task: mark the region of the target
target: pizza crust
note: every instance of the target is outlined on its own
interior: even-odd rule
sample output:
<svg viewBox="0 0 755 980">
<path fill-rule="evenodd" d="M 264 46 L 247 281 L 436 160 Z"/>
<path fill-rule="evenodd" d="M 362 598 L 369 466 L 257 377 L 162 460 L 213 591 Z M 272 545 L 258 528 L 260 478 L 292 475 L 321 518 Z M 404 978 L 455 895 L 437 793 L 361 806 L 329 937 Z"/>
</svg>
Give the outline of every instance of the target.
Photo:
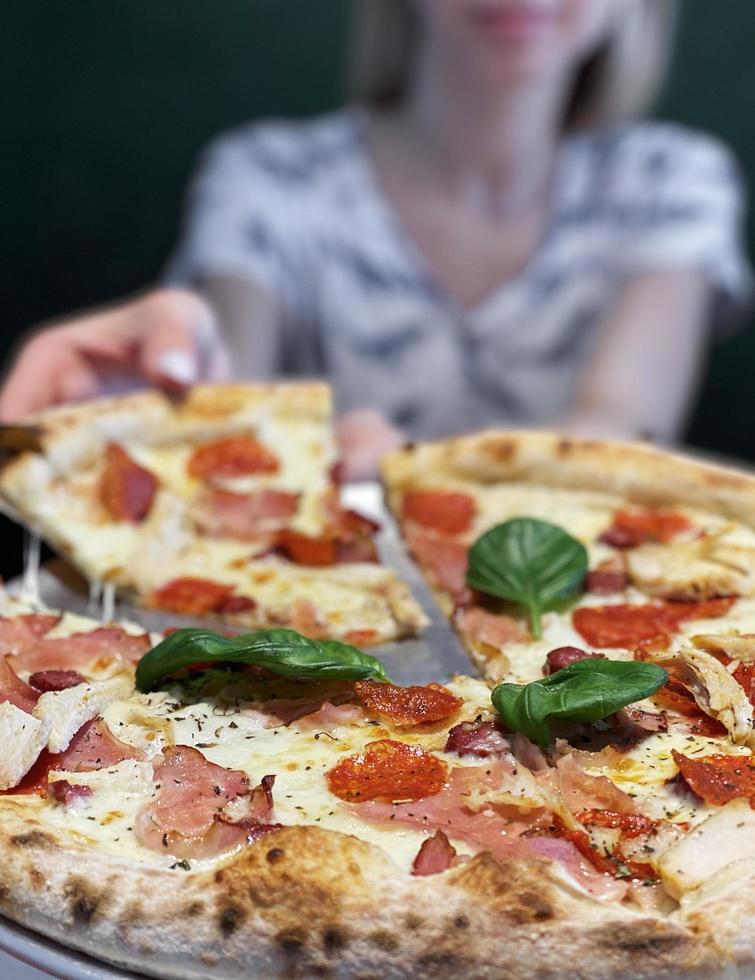
<svg viewBox="0 0 755 980">
<path fill-rule="evenodd" d="M 442 487 L 445 480 L 466 481 L 473 485 L 514 481 L 550 487 L 600 491 L 619 495 L 628 501 L 648 506 L 686 506 L 714 511 L 720 515 L 755 526 L 755 476 L 655 448 L 647 444 L 611 442 L 566 437 L 555 433 L 535 431 L 486 432 L 439 442 L 413 445 L 389 453 L 382 461 L 381 470 L 391 505 L 395 511 L 401 494 L 410 487 L 421 485 Z"/>
<path fill-rule="evenodd" d="M 153 976 L 177 978 L 280 977 L 325 975 L 430 978 L 527 978 L 564 976 L 564 963 L 569 963 L 569 975 L 585 979 L 711 976 L 731 963 L 715 942 L 709 926 L 696 927 L 706 910 L 696 910 L 695 927 L 596 902 L 565 886 L 548 862 L 497 862 L 484 854 L 445 874 L 416 879 L 400 873 L 379 850 L 354 838 L 310 826 L 282 828 L 209 872 L 161 871 L 64 843 L 25 809 L 8 800 L 1 803 L 0 850 L 3 870 L 0 909 L 9 918 L 86 953 Z M 731 938 L 746 961 L 752 959 L 752 940 L 738 933 Z"/>
</svg>

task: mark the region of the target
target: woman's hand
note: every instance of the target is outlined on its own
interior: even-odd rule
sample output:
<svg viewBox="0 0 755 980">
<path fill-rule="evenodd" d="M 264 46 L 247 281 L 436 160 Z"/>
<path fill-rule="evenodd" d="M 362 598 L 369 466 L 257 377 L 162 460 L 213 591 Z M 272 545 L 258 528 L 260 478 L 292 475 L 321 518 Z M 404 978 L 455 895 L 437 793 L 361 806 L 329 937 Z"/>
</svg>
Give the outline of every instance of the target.
<svg viewBox="0 0 755 980">
<path fill-rule="evenodd" d="M 406 442 L 406 436 L 397 429 L 377 410 L 365 408 L 351 411 L 340 416 L 336 421 L 336 436 L 344 466 L 344 479 L 351 481 L 374 479 L 378 474 L 378 464 L 381 457 L 390 450 L 396 448 Z"/>
<path fill-rule="evenodd" d="M 122 304 L 57 325 L 45 328 L 30 337 L 21 349 L 0 392 L 0 420 L 11 423 L 57 403 L 88 398 L 149 383 L 171 390 L 179 390 L 202 378 L 219 379 L 228 374 L 228 360 L 218 334 L 212 309 L 198 296 L 186 290 L 165 288 L 156 290 Z"/>
</svg>

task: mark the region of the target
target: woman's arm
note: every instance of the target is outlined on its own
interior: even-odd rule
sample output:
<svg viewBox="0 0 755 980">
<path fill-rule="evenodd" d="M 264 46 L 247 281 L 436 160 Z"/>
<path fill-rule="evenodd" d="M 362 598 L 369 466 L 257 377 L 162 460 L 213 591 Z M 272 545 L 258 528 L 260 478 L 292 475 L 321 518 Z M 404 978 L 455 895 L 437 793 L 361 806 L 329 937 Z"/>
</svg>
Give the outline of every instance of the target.
<svg viewBox="0 0 755 980">
<path fill-rule="evenodd" d="M 624 285 L 601 331 L 599 341 L 586 369 L 572 412 L 559 424 L 560 428 L 586 435 L 643 438 L 660 441 L 673 441 L 681 432 L 692 404 L 703 367 L 712 290 L 704 275 L 694 271 L 668 270 L 637 275 Z"/>
</svg>

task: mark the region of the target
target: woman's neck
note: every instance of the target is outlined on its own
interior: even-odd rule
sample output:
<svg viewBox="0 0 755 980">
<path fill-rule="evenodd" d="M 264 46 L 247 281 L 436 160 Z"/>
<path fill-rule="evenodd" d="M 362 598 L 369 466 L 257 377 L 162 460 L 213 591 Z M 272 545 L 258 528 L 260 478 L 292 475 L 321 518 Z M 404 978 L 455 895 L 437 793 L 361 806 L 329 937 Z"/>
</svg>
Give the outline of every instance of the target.
<svg viewBox="0 0 755 980">
<path fill-rule="evenodd" d="M 397 118 L 404 140 L 408 139 L 419 162 L 445 184 L 450 192 L 474 199 L 484 198 L 499 210 L 516 212 L 529 207 L 548 191 L 561 134 L 566 86 L 563 79 L 531 80 L 511 84 L 505 88 L 465 72 L 456 71 L 448 62 L 427 56 L 421 58 L 410 90 Z"/>
</svg>

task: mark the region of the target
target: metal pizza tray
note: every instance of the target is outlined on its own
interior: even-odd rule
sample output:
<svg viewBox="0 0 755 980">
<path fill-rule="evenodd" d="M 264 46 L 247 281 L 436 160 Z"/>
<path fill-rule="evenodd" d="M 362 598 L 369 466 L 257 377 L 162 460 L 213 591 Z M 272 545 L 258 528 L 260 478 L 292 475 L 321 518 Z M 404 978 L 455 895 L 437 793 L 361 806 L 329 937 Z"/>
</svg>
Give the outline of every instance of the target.
<svg viewBox="0 0 755 980">
<path fill-rule="evenodd" d="M 392 568 L 408 585 L 430 620 L 430 624 L 421 637 L 387 644 L 371 650 L 385 663 L 390 676 L 400 684 L 424 683 L 447 680 L 455 673 L 470 672 L 470 662 L 455 634 L 441 613 L 420 573 L 404 551 L 396 525 L 386 510 L 379 485 L 374 483 L 347 485 L 343 492 L 345 504 L 378 521 L 381 527 L 377 543 L 383 563 Z M 126 980 L 137 976 L 71 950 L 0 917 L 0 980 L 37 980 L 51 976 L 68 980 Z M 45 605 L 95 617 L 101 614 L 101 603 L 92 600 L 85 582 L 63 562 L 55 560 L 41 569 L 38 578 L 38 597 Z M 141 624 L 146 629 L 158 632 L 171 625 L 196 625 L 198 620 L 143 609 L 119 601 L 112 618 Z M 7 584 L 7 591 L 17 595 L 28 594 L 29 583 L 20 577 Z"/>
</svg>

